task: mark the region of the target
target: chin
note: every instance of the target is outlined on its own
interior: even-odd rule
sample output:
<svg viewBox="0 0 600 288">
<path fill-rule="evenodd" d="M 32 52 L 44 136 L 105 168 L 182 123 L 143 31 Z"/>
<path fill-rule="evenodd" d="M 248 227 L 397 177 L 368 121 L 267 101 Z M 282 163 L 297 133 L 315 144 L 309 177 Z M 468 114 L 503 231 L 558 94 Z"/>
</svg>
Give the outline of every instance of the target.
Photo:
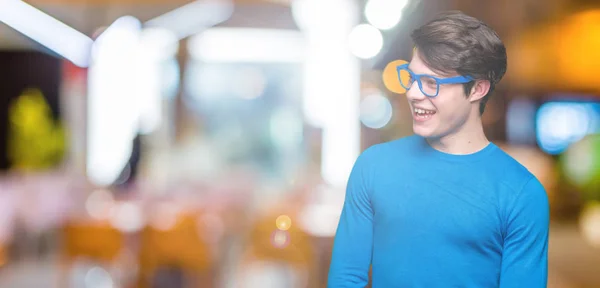
<svg viewBox="0 0 600 288">
<path fill-rule="evenodd" d="M 421 129 L 414 129 L 413 128 L 414 134 L 427 139 L 434 138 L 435 138 L 435 134 L 433 133 L 428 132 L 420 130 Z"/>
<path fill-rule="evenodd" d="M 438 134 L 436 130 L 434 127 L 430 127 L 422 125 L 420 125 L 417 123 L 413 123 L 413 133 L 424 138 L 437 138 L 439 133 Z"/>
</svg>

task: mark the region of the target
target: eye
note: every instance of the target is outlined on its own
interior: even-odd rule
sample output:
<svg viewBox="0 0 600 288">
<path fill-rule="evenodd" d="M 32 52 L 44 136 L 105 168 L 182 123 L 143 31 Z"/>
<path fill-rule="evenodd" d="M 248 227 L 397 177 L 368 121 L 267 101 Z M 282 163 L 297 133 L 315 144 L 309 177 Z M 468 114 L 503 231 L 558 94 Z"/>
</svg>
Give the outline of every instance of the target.
<svg viewBox="0 0 600 288">
<path fill-rule="evenodd" d="M 425 85 L 429 86 L 430 87 L 436 87 L 437 85 L 437 81 L 435 79 L 428 77 L 422 77 L 421 82 Z"/>
</svg>

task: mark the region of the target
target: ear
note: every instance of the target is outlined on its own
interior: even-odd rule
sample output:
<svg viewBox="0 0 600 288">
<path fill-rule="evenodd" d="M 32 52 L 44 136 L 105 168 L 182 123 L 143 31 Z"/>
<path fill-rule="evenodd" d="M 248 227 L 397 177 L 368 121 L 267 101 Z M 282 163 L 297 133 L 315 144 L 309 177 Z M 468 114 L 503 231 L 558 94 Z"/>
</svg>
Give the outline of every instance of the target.
<svg viewBox="0 0 600 288">
<path fill-rule="evenodd" d="M 475 85 L 472 87 L 471 92 L 469 96 L 469 101 L 474 102 L 480 100 L 486 95 L 490 89 L 490 82 L 487 80 L 476 80 Z"/>
</svg>

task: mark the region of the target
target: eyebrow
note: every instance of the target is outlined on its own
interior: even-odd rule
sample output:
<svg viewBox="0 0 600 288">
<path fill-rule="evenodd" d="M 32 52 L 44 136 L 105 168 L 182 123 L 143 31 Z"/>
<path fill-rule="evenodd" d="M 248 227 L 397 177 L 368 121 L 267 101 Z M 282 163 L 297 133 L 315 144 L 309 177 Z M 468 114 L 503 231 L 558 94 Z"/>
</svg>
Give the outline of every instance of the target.
<svg viewBox="0 0 600 288">
<path fill-rule="evenodd" d="M 410 67 L 410 63 L 407 68 L 415 74 L 418 75 L 424 75 L 433 77 L 438 78 L 442 78 L 445 76 L 438 75 L 434 73 L 430 74 L 431 73 L 420 73 L 422 74 L 414 72 L 412 68 Z"/>
</svg>

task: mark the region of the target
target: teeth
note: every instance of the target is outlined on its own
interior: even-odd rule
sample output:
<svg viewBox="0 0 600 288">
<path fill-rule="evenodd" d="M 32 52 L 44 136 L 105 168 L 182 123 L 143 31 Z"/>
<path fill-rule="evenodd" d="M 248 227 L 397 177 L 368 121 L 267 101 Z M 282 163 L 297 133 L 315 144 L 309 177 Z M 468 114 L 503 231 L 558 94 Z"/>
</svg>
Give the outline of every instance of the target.
<svg viewBox="0 0 600 288">
<path fill-rule="evenodd" d="M 414 108 L 414 111 L 419 114 L 431 114 L 435 113 L 434 111 L 424 110 L 425 109 Z"/>
</svg>

